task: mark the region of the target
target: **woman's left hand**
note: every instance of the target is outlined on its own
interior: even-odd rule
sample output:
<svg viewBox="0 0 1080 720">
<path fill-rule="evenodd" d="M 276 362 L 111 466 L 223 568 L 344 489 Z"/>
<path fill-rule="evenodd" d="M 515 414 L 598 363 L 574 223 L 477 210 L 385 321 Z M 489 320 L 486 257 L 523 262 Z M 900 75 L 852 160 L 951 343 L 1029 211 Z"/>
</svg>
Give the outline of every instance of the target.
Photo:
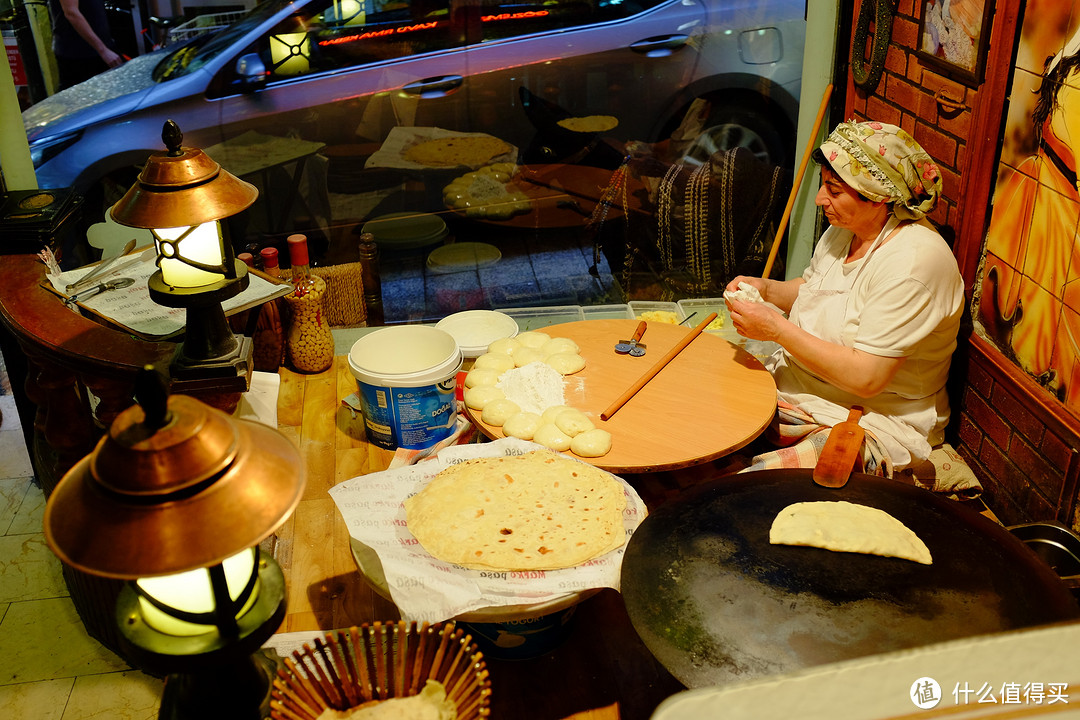
<svg viewBox="0 0 1080 720">
<path fill-rule="evenodd" d="M 760 302 L 745 302 L 734 300 L 725 300 L 733 326 L 739 334 L 750 339 L 762 341 L 777 341 L 780 333 L 781 325 L 789 322 L 782 314 L 770 306 Z"/>
</svg>

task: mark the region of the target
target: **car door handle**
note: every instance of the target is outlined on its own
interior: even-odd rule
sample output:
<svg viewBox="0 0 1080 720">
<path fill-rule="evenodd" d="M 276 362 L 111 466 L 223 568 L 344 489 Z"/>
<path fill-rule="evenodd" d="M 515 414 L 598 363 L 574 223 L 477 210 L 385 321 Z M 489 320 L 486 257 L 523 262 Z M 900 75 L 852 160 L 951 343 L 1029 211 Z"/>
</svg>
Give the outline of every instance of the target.
<svg viewBox="0 0 1080 720">
<path fill-rule="evenodd" d="M 681 34 L 673 34 L 648 38 L 631 44 L 630 48 L 634 51 L 652 57 L 661 57 L 669 55 L 688 44 L 689 36 Z"/>
<path fill-rule="evenodd" d="M 459 88 L 464 83 L 464 77 L 455 75 L 442 76 L 425 78 L 403 86 L 402 90 L 406 93 L 423 97 L 429 97 L 447 94 Z"/>
</svg>

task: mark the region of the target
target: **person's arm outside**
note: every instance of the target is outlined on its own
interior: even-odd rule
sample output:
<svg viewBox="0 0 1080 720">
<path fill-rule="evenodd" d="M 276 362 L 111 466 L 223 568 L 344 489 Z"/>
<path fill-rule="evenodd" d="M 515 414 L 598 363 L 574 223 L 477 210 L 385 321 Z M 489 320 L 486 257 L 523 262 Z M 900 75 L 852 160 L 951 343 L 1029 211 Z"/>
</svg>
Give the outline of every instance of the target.
<svg viewBox="0 0 1080 720">
<path fill-rule="evenodd" d="M 99 56 L 108 67 L 117 67 L 123 63 L 122 57 L 108 47 L 95 32 L 79 9 L 79 0 L 59 0 L 65 17 L 75 30 Z"/>
</svg>

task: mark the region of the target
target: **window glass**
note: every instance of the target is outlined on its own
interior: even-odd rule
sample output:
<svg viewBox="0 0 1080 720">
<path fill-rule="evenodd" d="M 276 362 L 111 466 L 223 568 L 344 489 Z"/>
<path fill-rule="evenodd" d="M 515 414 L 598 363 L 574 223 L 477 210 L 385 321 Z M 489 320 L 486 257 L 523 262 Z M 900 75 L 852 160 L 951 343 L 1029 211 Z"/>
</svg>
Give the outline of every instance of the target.
<svg viewBox="0 0 1080 720">
<path fill-rule="evenodd" d="M 626 18 L 658 4 L 663 0 L 636 0 L 632 3 L 621 0 L 535 0 L 520 2 L 512 0 L 483 0 L 481 12 L 483 40 L 488 41 L 554 30 L 583 26 Z"/>
<path fill-rule="evenodd" d="M 462 46 L 464 42 L 464 28 L 451 14 L 450 0 L 420 0 L 413 2 L 381 2 L 377 0 L 334 0 L 330 2 L 319 2 L 306 6 L 301 13 L 290 17 L 278 25 L 260 41 L 259 52 L 267 66 L 271 81 L 444 50 Z"/>
</svg>

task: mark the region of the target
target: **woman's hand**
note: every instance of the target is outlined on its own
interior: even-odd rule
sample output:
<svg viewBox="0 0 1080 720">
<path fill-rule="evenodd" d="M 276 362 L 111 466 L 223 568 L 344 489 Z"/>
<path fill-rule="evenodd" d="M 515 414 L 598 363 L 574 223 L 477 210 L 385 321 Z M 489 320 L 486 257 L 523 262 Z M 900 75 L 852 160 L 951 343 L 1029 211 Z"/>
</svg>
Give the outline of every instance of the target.
<svg viewBox="0 0 1080 720">
<path fill-rule="evenodd" d="M 781 324 L 790 323 L 783 315 L 763 303 L 732 300 L 725 300 L 733 326 L 739 334 L 750 339 L 756 340 L 776 342 L 781 332 Z"/>
</svg>

